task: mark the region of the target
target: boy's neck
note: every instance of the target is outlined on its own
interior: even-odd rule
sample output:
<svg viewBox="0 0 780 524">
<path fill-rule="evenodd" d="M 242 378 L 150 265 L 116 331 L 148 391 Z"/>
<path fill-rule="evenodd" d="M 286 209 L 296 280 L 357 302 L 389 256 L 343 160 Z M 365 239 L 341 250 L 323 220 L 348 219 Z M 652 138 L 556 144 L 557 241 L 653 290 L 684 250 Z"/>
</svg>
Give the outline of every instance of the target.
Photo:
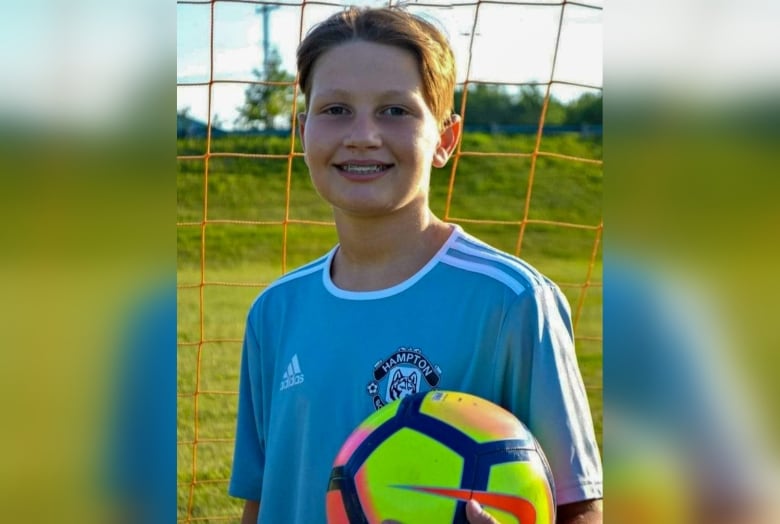
<svg viewBox="0 0 780 524">
<path fill-rule="evenodd" d="M 345 217 L 336 216 L 336 223 L 339 236 L 339 247 L 331 268 L 331 277 L 335 285 L 342 289 L 356 291 L 366 291 L 384 289 L 399 284 L 411 277 L 429 262 L 450 236 L 452 227 L 435 216 L 429 211 L 414 217 L 396 217 L 393 221 L 384 216 L 380 219 Z"/>
</svg>

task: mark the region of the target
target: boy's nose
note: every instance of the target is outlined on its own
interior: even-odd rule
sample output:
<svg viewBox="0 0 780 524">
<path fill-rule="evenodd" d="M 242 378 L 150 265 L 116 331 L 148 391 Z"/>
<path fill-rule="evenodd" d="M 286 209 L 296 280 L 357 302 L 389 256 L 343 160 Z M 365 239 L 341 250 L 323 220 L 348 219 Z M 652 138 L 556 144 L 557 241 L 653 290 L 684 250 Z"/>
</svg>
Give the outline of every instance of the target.
<svg viewBox="0 0 780 524">
<path fill-rule="evenodd" d="M 378 147 L 382 144 L 380 131 L 373 115 L 356 115 L 353 120 L 348 133 L 344 140 L 347 147 L 360 148 L 371 148 Z"/>
</svg>

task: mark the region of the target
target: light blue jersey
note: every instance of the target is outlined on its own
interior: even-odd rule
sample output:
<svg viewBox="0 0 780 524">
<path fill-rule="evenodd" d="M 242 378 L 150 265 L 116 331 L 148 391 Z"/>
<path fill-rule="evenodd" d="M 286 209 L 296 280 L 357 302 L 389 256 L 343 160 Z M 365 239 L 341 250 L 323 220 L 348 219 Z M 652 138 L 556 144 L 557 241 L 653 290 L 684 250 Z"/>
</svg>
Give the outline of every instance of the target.
<svg viewBox="0 0 780 524">
<path fill-rule="evenodd" d="M 259 296 L 249 311 L 242 357 L 235 455 L 229 493 L 235 497 L 261 501 L 259 523 L 324 524 L 326 489 L 334 457 L 350 432 L 375 409 L 407 394 L 436 388 L 471 393 L 500 404 L 517 415 L 536 436 L 548 458 L 555 479 L 558 504 L 602 497 L 601 464 L 586 396 L 575 356 L 568 303 L 558 288 L 527 263 L 484 244 L 455 226 L 449 239 L 429 263 L 407 281 L 385 290 L 366 292 L 345 291 L 332 284 L 329 269 L 338 246 L 323 257 L 280 278 Z"/>
</svg>

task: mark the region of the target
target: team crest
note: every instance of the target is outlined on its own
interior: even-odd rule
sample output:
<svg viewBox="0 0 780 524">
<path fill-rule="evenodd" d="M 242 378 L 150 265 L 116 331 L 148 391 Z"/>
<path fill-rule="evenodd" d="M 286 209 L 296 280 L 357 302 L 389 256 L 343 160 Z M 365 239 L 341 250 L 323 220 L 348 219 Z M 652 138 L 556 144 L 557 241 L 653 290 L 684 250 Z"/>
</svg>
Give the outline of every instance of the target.
<svg viewBox="0 0 780 524">
<path fill-rule="evenodd" d="M 373 372 L 373 380 L 367 385 L 367 393 L 372 397 L 373 405 L 377 410 L 386 404 L 423 390 L 434 389 L 440 382 L 441 369 L 436 365 L 431 363 L 418 348 L 409 348 L 401 347 L 389 357 L 376 363 Z"/>
</svg>

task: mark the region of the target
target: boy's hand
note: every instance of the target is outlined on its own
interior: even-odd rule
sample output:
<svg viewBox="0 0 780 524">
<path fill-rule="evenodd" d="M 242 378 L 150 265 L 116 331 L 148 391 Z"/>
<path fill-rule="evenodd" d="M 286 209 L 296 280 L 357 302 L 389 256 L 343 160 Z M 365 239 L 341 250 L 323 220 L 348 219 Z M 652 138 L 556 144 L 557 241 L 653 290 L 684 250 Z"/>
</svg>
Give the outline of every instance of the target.
<svg viewBox="0 0 780 524">
<path fill-rule="evenodd" d="M 466 505 L 466 512 L 467 518 L 470 524 L 499 524 L 496 520 L 484 510 L 478 502 L 474 500 L 469 500 Z"/>
</svg>

